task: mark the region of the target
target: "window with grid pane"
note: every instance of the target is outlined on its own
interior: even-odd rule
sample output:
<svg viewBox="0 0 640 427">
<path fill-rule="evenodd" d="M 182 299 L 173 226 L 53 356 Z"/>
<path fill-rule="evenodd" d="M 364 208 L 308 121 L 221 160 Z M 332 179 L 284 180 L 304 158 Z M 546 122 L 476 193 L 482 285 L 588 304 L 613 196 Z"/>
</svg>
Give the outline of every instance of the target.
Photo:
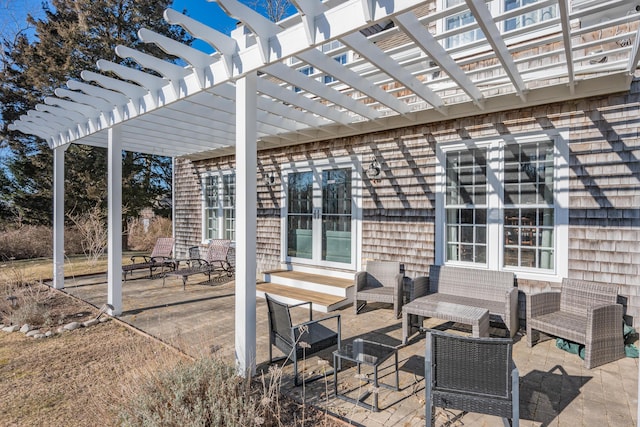
<svg viewBox="0 0 640 427">
<path fill-rule="evenodd" d="M 446 153 L 446 199 L 445 203 L 446 239 L 446 261 L 459 261 L 486 264 L 487 250 L 487 157 L 487 150 L 483 148 L 457 151 Z"/>
<path fill-rule="evenodd" d="M 504 151 L 504 266 L 526 267 L 553 270 L 554 266 L 554 165 L 553 144 L 549 141 L 524 144 L 506 144 Z"/>
<path fill-rule="evenodd" d="M 205 224 L 204 231 L 204 239 L 210 239 L 217 238 L 218 234 L 218 214 L 219 208 L 218 185 L 218 176 L 205 176 L 204 195 L 204 220 Z"/>
<path fill-rule="evenodd" d="M 484 33 L 478 28 L 453 35 L 447 38 L 445 43 L 447 48 L 452 48 L 480 40 L 485 38 Z M 445 18 L 445 31 L 455 30 L 454 29 L 472 24 L 476 22 L 475 18 L 469 10 L 464 12 L 452 15 Z M 445 0 L 444 7 L 449 8 L 455 6 L 463 2 L 465 0 Z"/>
<path fill-rule="evenodd" d="M 216 239 L 224 239 L 235 240 L 235 209 L 236 195 L 235 174 L 229 173 L 218 173 L 205 176 L 203 183 L 204 200 L 203 205 L 203 240 Z"/>
<path fill-rule="evenodd" d="M 235 241 L 235 197 L 236 195 L 235 174 L 223 175 L 223 195 L 222 199 L 223 201 L 222 205 L 223 215 L 223 238 L 230 240 Z"/>
<path fill-rule="evenodd" d="M 526 13 L 504 21 L 504 31 L 508 31 L 523 27 L 547 20 L 555 18 L 557 14 L 557 9 L 556 5 L 552 5 L 535 10 Z M 504 8 L 505 12 L 521 7 L 538 2 L 538 0 L 504 0 Z"/>
</svg>

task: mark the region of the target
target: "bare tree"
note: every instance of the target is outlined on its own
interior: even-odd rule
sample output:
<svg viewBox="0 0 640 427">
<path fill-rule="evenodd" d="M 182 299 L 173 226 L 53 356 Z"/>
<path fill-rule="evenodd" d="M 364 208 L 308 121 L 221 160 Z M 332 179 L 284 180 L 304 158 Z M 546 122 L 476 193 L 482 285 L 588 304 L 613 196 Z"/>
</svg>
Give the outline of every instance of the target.
<svg viewBox="0 0 640 427">
<path fill-rule="evenodd" d="M 287 16 L 291 14 L 292 4 L 290 0 L 253 0 L 250 4 L 253 8 L 268 17 L 271 21 L 276 22 L 280 21 Z"/>
</svg>

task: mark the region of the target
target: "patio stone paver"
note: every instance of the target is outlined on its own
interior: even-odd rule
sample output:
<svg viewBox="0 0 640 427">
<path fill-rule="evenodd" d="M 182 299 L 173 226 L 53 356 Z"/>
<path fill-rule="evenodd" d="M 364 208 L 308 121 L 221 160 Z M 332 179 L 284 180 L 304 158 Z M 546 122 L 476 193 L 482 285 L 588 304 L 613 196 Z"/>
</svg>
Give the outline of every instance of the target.
<svg viewBox="0 0 640 427">
<path fill-rule="evenodd" d="M 637 424 L 638 359 L 627 358 L 590 370 L 584 369 L 578 356 L 556 349 L 554 340 L 544 341 L 529 349 L 522 331 L 515 338 L 513 356 L 520 373 L 520 425 L 524 427 L 557 426 L 561 427 L 588 426 L 631 427 Z M 206 283 L 206 278 L 192 277 L 183 291 L 181 279 L 168 279 L 164 288 L 160 279 L 149 280 L 139 275 L 123 284 L 124 312 L 121 319 L 195 356 L 216 351 L 232 363 L 234 351 L 234 322 L 235 285 L 233 281 L 222 283 Z M 424 425 L 424 337 L 414 336 L 405 347 L 399 349 L 400 392 L 396 392 L 383 388 L 379 389 L 379 404 L 381 411 L 377 413 L 333 397 L 333 375 L 302 387 L 294 387 L 292 383 L 292 364 L 283 367 L 283 392 L 339 415 L 354 425 L 407 427 Z M 399 347 L 402 337 L 401 321 L 395 318 L 388 307 L 382 304 L 369 304 L 360 315 L 355 316 L 352 305 L 338 311 L 342 316 L 342 337 L 345 342 L 360 337 Z M 98 277 L 66 280 L 66 291 L 99 307 L 106 302 L 107 286 L 104 275 Z M 494 426 L 503 424 L 496 417 L 438 409 L 436 426 L 449 420 L 449 426 Z M 268 359 L 267 310 L 264 300 L 257 299 L 257 358 L 259 370 L 266 368 Z M 348 384 L 357 389 L 359 379 L 355 378 L 355 368 L 345 363 L 339 378 L 339 387 Z M 326 350 L 306 361 L 306 371 L 321 372 L 320 357 L 331 361 L 331 350 Z M 468 334 L 470 330 L 429 318 L 425 327 L 452 328 L 457 332 Z M 385 361 L 380 372 L 382 381 L 393 382 L 392 370 Z M 294 314 L 294 322 L 307 313 L 303 310 Z M 492 335 L 505 332 L 498 328 L 491 328 Z M 315 313 L 313 318 L 322 317 L 323 313 Z M 280 354 L 274 348 L 274 356 Z"/>
</svg>

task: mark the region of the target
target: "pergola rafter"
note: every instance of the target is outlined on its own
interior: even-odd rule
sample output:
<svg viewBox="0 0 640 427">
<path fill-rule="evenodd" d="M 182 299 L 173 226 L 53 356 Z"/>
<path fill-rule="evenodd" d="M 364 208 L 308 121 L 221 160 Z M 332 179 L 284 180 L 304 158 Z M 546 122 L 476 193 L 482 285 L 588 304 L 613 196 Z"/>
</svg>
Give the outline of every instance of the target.
<svg viewBox="0 0 640 427">
<path fill-rule="evenodd" d="M 396 116 L 390 123 L 413 123 L 412 114 L 422 110 L 438 112 L 440 118 L 450 116 L 450 106 L 470 101 L 482 112 L 488 96 L 517 94 L 523 107 L 528 104 L 526 94 L 547 75 L 570 87 L 572 95 L 580 96 L 577 86 L 581 80 L 621 72 L 633 73 L 640 57 L 638 32 L 612 36 L 602 40 L 590 40 L 586 35 L 623 22 L 637 22 L 637 16 L 626 13 L 610 18 L 612 24 L 590 17 L 627 6 L 623 0 L 609 0 L 585 9 L 571 10 L 567 2 L 544 0 L 493 16 L 485 0 L 468 0 L 448 9 L 425 12 L 418 9 L 424 2 L 419 0 L 333 1 L 298 0 L 294 3 L 300 13 L 279 23 L 273 23 L 236 0 L 220 0 L 219 5 L 248 28 L 231 37 L 171 9 L 166 10 L 164 16 L 167 22 L 181 26 L 194 37 L 211 45 L 217 51 L 209 55 L 145 28 L 139 31 L 140 38 L 183 60 L 186 66 L 180 66 L 124 46 L 118 46 L 115 53 L 138 63 L 140 70 L 104 60 L 98 61 L 98 68 L 112 76 L 88 71 L 82 73 L 83 82 L 71 81 L 56 93 L 59 97 L 46 112 L 48 116 L 25 117 L 12 125 L 12 129 L 36 130 L 54 146 L 76 142 L 121 123 L 126 127 L 135 126 L 142 116 L 157 116 L 157 122 L 168 120 L 163 108 L 191 113 L 194 102 L 211 111 L 186 120 L 184 115 L 178 116 L 193 129 L 193 136 L 171 131 L 165 135 L 167 145 L 184 147 L 182 155 L 209 152 L 233 140 L 234 104 L 235 81 L 251 71 L 258 71 L 257 129 L 259 137 L 271 141 L 298 143 L 324 135 L 347 134 L 359 130 L 358 123 Z M 551 19 L 501 34 L 501 23 L 550 7 L 557 7 L 557 15 Z M 477 20 L 473 24 L 433 34 L 430 25 L 446 17 L 469 10 Z M 591 64 L 592 52 L 606 42 L 621 42 L 625 43 L 609 51 L 619 58 L 603 64 Z M 354 61 L 342 65 L 325 52 L 322 45 L 335 40 L 344 44 L 337 52 L 349 52 Z M 486 38 L 448 47 L 447 39 L 473 29 L 480 28 Z M 543 45 L 561 39 L 563 50 L 540 49 L 540 54 L 522 56 L 521 52 Z M 155 147 L 160 150 L 158 141 L 147 145 L 142 140 L 122 146 L 133 151 Z M 397 25 L 386 32 L 361 31 L 381 23 L 385 28 L 391 19 Z M 400 47 L 385 48 L 385 41 L 393 37 L 404 40 Z M 225 142 L 202 143 L 201 135 L 207 132 Z M 190 98 L 208 92 L 212 98 L 203 104 Z M 307 75 L 298 71 L 305 66 L 315 67 L 315 72 Z M 586 21 L 582 27 L 572 24 L 577 18 Z M 527 37 L 532 31 L 538 31 L 544 37 Z M 185 138 L 193 141 L 187 145 L 180 142 Z M 329 75 L 329 85 L 322 80 Z M 395 58 L 414 58 L 399 61 Z"/>
</svg>

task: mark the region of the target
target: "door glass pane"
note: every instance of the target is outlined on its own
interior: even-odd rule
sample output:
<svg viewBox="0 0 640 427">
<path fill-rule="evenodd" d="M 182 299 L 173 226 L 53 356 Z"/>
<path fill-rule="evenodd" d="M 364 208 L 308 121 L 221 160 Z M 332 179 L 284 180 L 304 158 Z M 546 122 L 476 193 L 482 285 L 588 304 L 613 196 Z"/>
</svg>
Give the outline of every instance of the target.
<svg viewBox="0 0 640 427">
<path fill-rule="evenodd" d="M 322 178 L 322 260 L 346 263 L 351 263 L 351 259 L 352 187 L 351 169 L 323 170 Z"/>
<path fill-rule="evenodd" d="M 312 257 L 312 230 L 313 220 L 312 216 L 313 208 L 313 176 L 312 172 L 302 172 L 288 174 L 288 183 L 287 198 L 288 202 L 287 233 L 288 240 L 287 251 L 288 256 L 311 259 Z"/>
</svg>

